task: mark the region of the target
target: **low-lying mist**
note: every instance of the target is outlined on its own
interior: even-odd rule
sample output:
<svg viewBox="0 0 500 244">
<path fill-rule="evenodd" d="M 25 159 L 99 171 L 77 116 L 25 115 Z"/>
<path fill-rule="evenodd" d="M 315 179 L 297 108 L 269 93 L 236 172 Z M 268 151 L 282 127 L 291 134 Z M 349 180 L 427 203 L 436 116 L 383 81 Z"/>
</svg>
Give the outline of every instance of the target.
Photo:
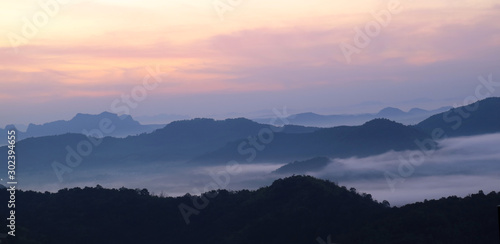
<svg viewBox="0 0 500 244">
<path fill-rule="evenodd" d="M 354 187 L 360 192 L 371 194 L 376 201 L 388 200 L 393 206 L 454 195 L 463 196 L 483 190 L 485 193 L 500 190 L 500 133 L 480 136 L 455 138 L 440 141 L 440 149 L 426 154 L 418 151 L 388 152 L 381 155 L 364 158 L 332 159 L 331 163 L 322 170 L 306 173 L 319 178 L 328 179 L 348 188 Z M 186 166 L 185 164 L 168 162 L 151 165 L 127 167 L 112 169 L 87 170 L 76 168 L 60 182 L 53 172 L 47 172 L 34 175 L 19 175 L 19 182 L 22 189 L 41 191 L 56 191 L 62 188 L 93 186 L 100 185 L 107 188 L 146 188 L 152 194 L 167 196 L 180 196 L 187 193 L 196 194 L 214 189 L 225 188 L 230 190 L 253 189 L 269 185 L 276 179 L 288 176 L 274 174 L 271 172 L 289 162 L 270 162 L 266 163 L 214 166 Z M 425 155 L 412 163 L 408 162 L 410 155 Z"/>
</svg>

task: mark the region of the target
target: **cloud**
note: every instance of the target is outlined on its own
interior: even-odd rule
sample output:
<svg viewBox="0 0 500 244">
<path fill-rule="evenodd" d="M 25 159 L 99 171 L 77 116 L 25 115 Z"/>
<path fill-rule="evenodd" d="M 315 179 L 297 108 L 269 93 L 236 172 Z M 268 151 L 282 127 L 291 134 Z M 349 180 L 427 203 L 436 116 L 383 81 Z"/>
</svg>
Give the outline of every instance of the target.
<svg viewBox="0 0 500 244">
<path fill-rule="evenodd" d="M 487 135 L 446 139 L 440 142 L 442 148 L 436 151 L 429 157 L 425 157 L 423 163 L 413 165 L 413 170 L 403 168 L 405 174 L 401 174 L 400 168 L 403 163 L 400 159 L 408 159 L 413 151 L 399 152 L 389 152 L 381 155 L 363 158 L 336 159 L 336 163 L 329 165 L 324 171 L 312 173 L 318 177 L 331 179 L 343 185 L 353 186 L 361 191 L 370 193 L 378 200 L 386 199 L 395 204 L 401 204 L 444 196 L 457 195 L 463 196 L 482 190 L 486 191 L 499 191 L 500 179 L 500 153 L 497 146 L 500 142 L 500 134 L 491 134 Z M 386 171 L 397 177 L 390 179 L 396 182 L 392 191 L 385 175 Z"/>
</svg>

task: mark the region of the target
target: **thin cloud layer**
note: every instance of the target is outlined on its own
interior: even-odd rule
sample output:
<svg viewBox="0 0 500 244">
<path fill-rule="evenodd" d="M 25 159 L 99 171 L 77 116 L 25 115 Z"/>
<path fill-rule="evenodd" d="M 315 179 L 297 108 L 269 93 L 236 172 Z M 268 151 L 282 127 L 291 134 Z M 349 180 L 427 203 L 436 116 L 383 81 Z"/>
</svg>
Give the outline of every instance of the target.
<svg viewBox="0 0 500 244">
<path fill-rule="evenodd" d="M 331 179 L 343 185 L 352 186 L 363 192 L 371 193 L 377 199 L 381 200 L 386 199 L 395 204 L 401 204 L 439 197 L 455 195 L 463 196 L 482 190 L 486 192 L 500 190 L 500 153 L 497 146 L 500 142 L 500 134 L 492 134 L 490 135 L 446 139 L 440 142 L 441 149 L 436 151 L 428 157 L 424 157 L 422 163 L 413 165 L 413 171 L 405 167 L 402 175 L 400 169 L 404 163 L 401 159 L 408 159 L 412 153 L 419 153 L 414 151 L 398 152 L 390 152 L 376 156 L 364 158 L 336 159 L 336 163 L 331 164 L 324 171 L 312 173 L 316 176 Z M 386 178 L 386 172 L 391 173 L 392 177 Z M 394 183 L 392 187 L 390 182 Z"/>
<path fill-rule="evenodd" d="M 398 171 L 402 162 L 400 158 L 408 158 L 414 151 L 396 152 L 390 152 L 380 155 L 364 158 L 336 159 L 323 170 L 306 173 L 316 177 L 330 180 L 348 188 L 354 187 L 360 192 L 371 194 L 373 198 L 380 201 L 387 200 L 393 205 L 399 205 L 454 195 L 465 196 L 482 190 L 487 193 L 491 191 L 499 191 L 500 181 L 500 153 L 497 148 L 500 143 L 500 134 L 447 139 L 440 142 L 441 148 L 428 157 L 420 165 L 414 165 L 414 169 L 410 174 L 402 175 Z M 53 172 L 39 173 L 35 176 L 23 175 L 22 188 L 43 191 L 54 191 L 66 187 L 94 186 L 98 184 L 107 187 L 118 188 L 124 186 L 130 188 L 146 188 L 158 194 L 162 193 L 172 196 L 180 196 L 186 193 L 199 194 L 208 190 L 223 188 L 232 190 L 253 189 L 269 185 L 275 180 L 289 175 L 278 175 L 270 173 L 284 165 L 282 162 L 270 162 L 266 164 L 240 164 L 235 171 L 228 171 L 226 166 L 188 166 L 181 163 L 166 162 L 162 164 L 136 167 L 124 167 L 120 169 L 101 170 L 87 170 L 76 168 L 74 172 L 67 175 L 64 182 L 59 183 Z M 386 171 L 397 176 L 396 183 L 391 187 L 386 177 Z"/>
</svg>

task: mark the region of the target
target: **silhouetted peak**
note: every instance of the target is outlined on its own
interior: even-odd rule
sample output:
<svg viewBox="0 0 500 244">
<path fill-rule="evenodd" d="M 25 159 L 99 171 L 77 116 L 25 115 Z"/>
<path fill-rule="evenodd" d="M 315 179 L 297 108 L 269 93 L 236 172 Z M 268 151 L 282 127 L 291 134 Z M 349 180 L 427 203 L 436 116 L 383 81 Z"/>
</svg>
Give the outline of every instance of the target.
<svg viewBox="0 0 500 244">
<path fill-rule="evenodd" d="M 397 116 L 404 115 L 405 113 L 405 112 L 397 108 L 392 107 L 388 107 L 383 109 L 376 115 L 381 116 Z"/>
<path fill-rule="evenodd" d="M 404 126 L 403 124 L 384 118 L 377 118 L 379 119 L 374 119 L 370 121 L 369 121 L 362 125 L 364 127 L 383 127 L 400 126 Z"/>
<path fill-rule="evenodd" d="M 237 118 L 230 118 L 223 121 L 228 122 L 244 123 L 248 123 L 257 124 L 257 123 L 251 120 L 250 120 L 246 118 L 241 117 Z"/>
<path fill-rule="evenodd" d="M 97 115 L 100 117 L 107 116 L 119 117 L 118 115 L 110 112 L 105 111 Z M 125 115 L 123 116 L 130 117 L 129 115 Z"/>
<path fill-rule="evenodd" d="M 90 121 L 96 121 L 104 119 L 109 119 L 114 122 L 122 121 L 122 123 L 125 122 L 126 124 L 133 125 L 140 125 L 140 123 L 136 121 L 129 115 L 124 114 L 124 115 L 119 116 L 116 114 L 109 112 L 106 111 L 99 114 L 93 115 L 95 114 L 88 114 L 78 113 L 68 122 L 73 122 L 84 123 Z"/>
<path fill-rule="evenodd" d="M 92 118 L 118 118 L 118 116 L 119 115 L 108 112 L 102 112 L 102 113 L 95 115 L 91 114 L 77 113 L 72 119 L 72 121 L 77 120 L 87 119 Z"/>
<path fill-rule="evenodd" d="M 27 129 L 28 130 L 32 129 L 34 127 L 38 125 L 31 123 L 30 124 L 29 122 Z"/>
<path fill-rule="evenodd" d="M 195 119 L 182 120 L 174 121 L 168 124 L 166 127 L 171 127 L 185 125 L 205 124 L 215 123 L 214 122 L 216 121 L 214 119 L 208 118 L 193 118 Z"/>
<path fill-rule="evenodd" d="M 419 108 L 413 108 L 409 110 L 409 113 L 416 114 L 422 114 L 427 112 L 429 111 Z"/>
<path fill-rule="evenodd" d="M 340 188 L 334 183 L 326 180 L 318 179 L 308 175 L 294 175 L 292 176 L 276 180 L 272 184 L 269 188 L 271 190 L 284 190 L 296 193 L 302 190 L 312 191 L 317 190 L 324 190 L 330 188 Z"/>
<path fill-rule="evenodd" d="M 16 130 L 18 129 L 14 126 L 16 125 L 10 124 L 5 126 L 5 130 L 12 130 L 12 129 Z"/>
<path fill-rule="evenodd" d="M 93 115 L 81 113 L 77 113 L 71 120 L 68 121 L 78 121 L 85 120 L 92 116 Z"/>
</svg>

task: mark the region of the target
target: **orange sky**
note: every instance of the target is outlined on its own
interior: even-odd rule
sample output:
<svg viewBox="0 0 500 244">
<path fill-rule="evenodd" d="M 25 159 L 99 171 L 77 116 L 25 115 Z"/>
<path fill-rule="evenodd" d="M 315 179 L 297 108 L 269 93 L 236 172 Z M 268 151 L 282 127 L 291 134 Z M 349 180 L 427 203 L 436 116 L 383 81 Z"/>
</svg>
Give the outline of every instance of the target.
<svg viewBox="0 0 500 244">
<path fill-rule="evenodd" d="M 411 99 L 461 98 L 474 87 L 476 76 L 497 72 L 499 66 L 500 28 L 500 4 L 492 1 L 400 1 L 401 13 L 391 15 L 391 21 L 373 38 L 368 46 L 352 56 L 348 63 L 339 46 L 342 42 L 352 44 L 356 27 L 363 29 L 374 18 L 370 13 L 385 11 L 390 1 L 333 1 L 329 0 L 285 1 L 243 0 L 220 18 L 211 0 L 184 1 L 180 0 L 40 0 L 18 0 L 0 2 L 0 29 L 4 36 L 0 40 L 0 101 L 1 125 L 11 122 L 49 121 L 81 112 L 97 112 L 109 109 L 110 102 L 138 85 L 147 73 L 146 68 L 160 65 L 166 74 L 164 82 L 149 94 L 148 99 L 134 114 L 177 113 L 200 115 L 264 109 L 271 109 L 275 106 L 287 105 L 301 109 L 328 107 L 328 103 L 338 106 L 355 104 L 368 100 L 396 103 Z M 239 93 L 246 98 L 261 96 L 258 101 L 221 108 L 227 101 L 213 98 L 225 93 L 233 104 Z M 300 104 L 294 98 L 301 91 L 307 92 L 308 102 Z M 35 34 L 25 35 L 26 26 L 40 24 Z M 176 100 L 186 106 L 171 105 Z M 394 96 L 383 95 L 387 91 L 392 91 Z M 47 3 L 48 9 L 39 3 Z M 456 84 L 451 92 L 450 84 Z M 437 86 L 429 90 L 429 85 Z M 66 107 L 56 105 L 66 103 Z"/>
</svg>

